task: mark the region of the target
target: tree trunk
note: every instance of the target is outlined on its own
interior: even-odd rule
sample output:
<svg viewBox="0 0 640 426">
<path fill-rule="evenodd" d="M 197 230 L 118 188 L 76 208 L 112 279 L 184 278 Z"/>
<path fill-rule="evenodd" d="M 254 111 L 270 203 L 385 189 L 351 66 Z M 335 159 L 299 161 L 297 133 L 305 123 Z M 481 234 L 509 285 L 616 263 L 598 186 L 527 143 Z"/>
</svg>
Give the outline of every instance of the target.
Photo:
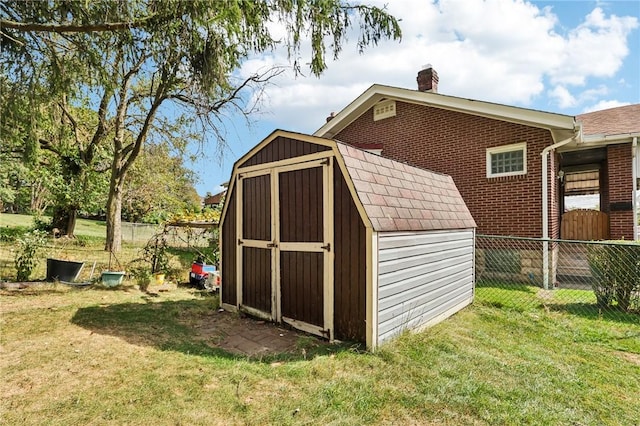
<svg viewBox="0 0 640 426">
<path fill-rule="evenodd" d="M 48 195 L 45 185 L 40 181 L 37 180 L 32 183 L 31 190 L 31 196 L 30 209 L 32 214 L 34 213 L 39 215 L 43 215 L 49 203 L 47 195 Z"/>
<path fill-rule="evenodd" d="M 122 234 L 121 229 L 121 220 L 123 180 L 119 179 L 115 176 L 112 175 L 109 194 L 106 209 L 106 223 L 107 233 L 106 238 L 105 251 L 109 251 L 113 253 L 119 252 L 121 249 Z"/>
<path fill-rule="evenodd" d="M 57 229 L 60 236 L 65 235 L 70 237 L 74 236 L 75 227 L 76 223 L 78 208 L 75 206 L 59 206 L 54 209 L 52 224 L 52 228 Z"/>
</svg>

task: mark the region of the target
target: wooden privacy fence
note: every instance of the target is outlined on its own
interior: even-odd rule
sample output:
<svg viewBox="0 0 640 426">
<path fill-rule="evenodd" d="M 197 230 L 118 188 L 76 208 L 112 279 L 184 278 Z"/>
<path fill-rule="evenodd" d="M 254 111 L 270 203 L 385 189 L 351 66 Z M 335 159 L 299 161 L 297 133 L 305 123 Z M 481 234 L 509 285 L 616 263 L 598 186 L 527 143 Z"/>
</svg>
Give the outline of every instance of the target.
<svg viewBox="0 0 640 426">
<path fill-rule="evenodd" d="M 609 238 L 609 219 L 607 214 L 600 211 L 587 209 L 576 209 L 563 214 L 561 225 L 561 238 L 567 240 L 580 240 L 584 241 L 599 240 L 605 240 Z"/>
</svg>

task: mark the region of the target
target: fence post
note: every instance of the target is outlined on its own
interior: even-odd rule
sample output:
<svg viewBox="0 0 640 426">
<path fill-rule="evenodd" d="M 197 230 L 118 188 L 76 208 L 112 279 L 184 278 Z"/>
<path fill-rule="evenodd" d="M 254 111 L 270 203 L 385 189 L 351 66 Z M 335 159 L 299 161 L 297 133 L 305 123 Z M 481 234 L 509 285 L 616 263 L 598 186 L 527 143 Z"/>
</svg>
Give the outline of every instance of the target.
<svg viewBox="0 0 640 426">
<path fill-rule="evenodd" d="M 549 238 L 545 238 L 543 241 L 543 288 L 548 291 L 549 288 Z"/>
</svg>

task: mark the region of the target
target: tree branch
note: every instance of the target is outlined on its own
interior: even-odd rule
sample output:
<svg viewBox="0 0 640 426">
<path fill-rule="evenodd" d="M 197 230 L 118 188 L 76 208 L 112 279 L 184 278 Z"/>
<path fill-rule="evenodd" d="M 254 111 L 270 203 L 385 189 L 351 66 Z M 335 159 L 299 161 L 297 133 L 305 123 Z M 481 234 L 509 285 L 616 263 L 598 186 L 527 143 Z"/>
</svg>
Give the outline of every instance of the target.
<svg viewBox="0 0 640 426">
<path fill-rule="evenodd" d="M 76 144 L 76 145 L 79 151 L 81 151 L 81 146 L 79 134 L 79 129 L 77 121 L 67 109 L 64 104 L 65 103 L 59 102 L 58 101 L 58 105 L 61 109 L 63 113 L 71 123 L 74 132 L 74 136 Z"/>
<path fill-rule="evenodd" d="M 64 25 L 37 23 L 25 23 L 12 21 L 4 19 L 0 19 L 0 28 L 8 28 L 23 32 L 41 32 L 64 33 L 79 33 L 102 32 L 108 32 L 126 30 L 144 27 L 152 17 L 147 17 L 138 21 L 130 22 L 119 22 L 94 24 L 78 25 L 72 24 Z"/>
<path fill-rule="evenodd" d="M 278 67 L 274 67 L 263 73 L 253 75 L 244 80 L 241 84 L 237 86 L 225 97 L 214 102 L 209 102 L 205 99 L 195 97 L 179 93 L 167 96 L 169 99 L 173 99 L 182 103 L 193 107 L 206 113 L 219 112 L 224 106 L 237 100 L 241 91 L 251 84 L 260 84 L 265 83 L 284 72 L 284 68 Z"/>
<path fill-rule="evenodd" d="M 107 125 L 107 116 L 109 100 L 113 94 L 113 89 L 105 88 L 98 110 L 98 125 L 90 143 L 89 144 L 85 152 L 85 161 L 87 164 L 91 163 L 95 154 L 95 150 L 108 132 Z"/>
</svg>

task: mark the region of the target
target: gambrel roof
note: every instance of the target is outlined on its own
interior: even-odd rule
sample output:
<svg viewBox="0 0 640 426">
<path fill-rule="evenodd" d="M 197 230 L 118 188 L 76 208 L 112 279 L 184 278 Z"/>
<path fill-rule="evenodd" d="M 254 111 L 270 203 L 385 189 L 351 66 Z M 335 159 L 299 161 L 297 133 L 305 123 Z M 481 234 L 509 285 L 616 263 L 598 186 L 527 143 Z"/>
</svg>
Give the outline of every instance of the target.
<svg viewBox="0 0 640 426">
<path fill-rule="evenodd" d="M 235 163 L 233 175 L 237 174 L 239 167 L 260 167 L 262 162 L 266 168 L 278 160 L 272 157 L 275 152 L 297 152 L 296 158 L 303 159 L 307 156 L 326 157 L 334 155 L 341 170 L 364 222 L 375 231 L 425 231 L 475 228 L 476 224 L 455 184 L 450 176 L 425 170 L 383 157 L 331 139 L 280 130 L 276 130 Z M 222 215 L 226 215 L 226 205 Z"/>
<path fill-rule="evenodd" d="M 349 145 L 337 142 L 336 146 L 344 161 L 358 196 L 374 229 L 378 231 L 408 231 L 476 228 L 476 225 L 455 184 L 450 176 L 429 171 L 388 159 L 359 149 Z"/>
</svg>

